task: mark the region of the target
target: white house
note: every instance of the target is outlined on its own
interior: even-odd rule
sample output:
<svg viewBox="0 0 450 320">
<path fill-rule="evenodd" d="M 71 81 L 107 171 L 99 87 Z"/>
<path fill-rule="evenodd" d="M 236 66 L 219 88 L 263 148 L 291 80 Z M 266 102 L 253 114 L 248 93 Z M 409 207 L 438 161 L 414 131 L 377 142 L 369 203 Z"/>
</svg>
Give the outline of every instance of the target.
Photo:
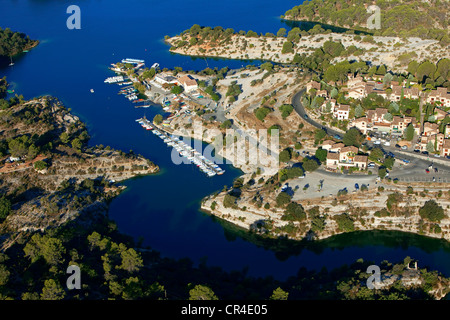
<svg viewBox="0 0 450 320">
<path fill-rule="evenodd" d="M 178 77 L 178 81 L 187 93 L 188 92 L 194 91 L 198 89 L 198 85 L 196 80 L 194 79 L 189 75 L 186 75 L 179 78 Z"/>
</svg>

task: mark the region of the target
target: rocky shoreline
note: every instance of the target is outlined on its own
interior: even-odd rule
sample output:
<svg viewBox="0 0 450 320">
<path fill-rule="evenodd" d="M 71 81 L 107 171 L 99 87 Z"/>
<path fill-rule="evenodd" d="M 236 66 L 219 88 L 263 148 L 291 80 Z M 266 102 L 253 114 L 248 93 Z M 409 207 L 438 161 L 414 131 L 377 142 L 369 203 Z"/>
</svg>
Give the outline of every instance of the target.
<svg viewBox="0 0 450 320">
<path fill-rule="evenodd" d="M 419 215 L 418 210 L 426 201 L 437 197 L 438 191 L 430 191 L 426 194 L 415 194 L 406 196 L 400 201 L 395 203 L 397 214 L 389 216 L 380 215 L 380 211 L 384 212 L 389 195 L 400 191 L 394 186 L 383 191 L 372 190 L 363 193 L 351 194 L 339 197 L 328 197 L 299 201 L 307 214 L 307 218 L 300 222 L 290 222 L 282 219 L 285 210 L 276 207 L 275 194 L 264 194 L 264 202 L 270 203 L 270 208 L 258 207 L 252 201 L 256 193 L 256 189 L 249 191 L 243 191 L 235 208 L 226 208 L 223 203 L 224 198 L 228 191 L 206 197 L 202 202 L 201 209 L 210 214 L 227 221 L 247 230 L 266 236 L 274 238 L 286 238 L 294 240 L 319 240 L 328 238 L 338 234 L 356 231 L 385 230 L 408 232 L 423 235 L 428 237 L 444 239 L 450 242 L 450 220 L 448 216 L 448 206 L 450 206 L 450 195 L 448 191 L 440 198 L 439 203 L 444 209 L 447 217 L 438 223 L 441 232 L 435 232 L 435 223 L 426 221 Z M 308 212 L 315 208 L 324 219 L 324 230 L 311 232 L 312 215 Z M 345 213 L 352 221 L 352 230 L 342 230 L 335 219 Z M 290 229 L 285 227 L 290 225 Z"/>
<path fill-rule="evenodd" d="M 2 250 L 7 248 L 20 238 L 30 232 L 41 231 L 51 228 L 55 228 L 73 220 L 83 224 L 93 223 L 97 217 L 107 215 L 109 201 L 120 193 L 126 187 L 115 184 L 117 182 L 143 175 L 153 174 L 159 171 L 159 167 L 144 157 L 131 152 L 127 153 L 102 146 L 90 147 L 86 145 L 78 149 L 60 140 L 64 133 L 69 133 L 69 136 L 86 135 L 85 125 L 55 98 L 46 96 L 15 105 L 1 113 L 0 131 L 3 139 L 19 139 L 35 135 L 40 136 L 53 137 L 47 148 L 42 148 L 39 158 L 44 160 L 47 165 L 45 169 L 37 170 L 25 155 L 21 164 L 15 164 L 0 173 L 0 186 L 12 203 L 10 212 L 4 221 L 0 222 L 0 229 L 3 235 Z M 48 147 L 54 148 L 48 151 Z"/>
</svg>

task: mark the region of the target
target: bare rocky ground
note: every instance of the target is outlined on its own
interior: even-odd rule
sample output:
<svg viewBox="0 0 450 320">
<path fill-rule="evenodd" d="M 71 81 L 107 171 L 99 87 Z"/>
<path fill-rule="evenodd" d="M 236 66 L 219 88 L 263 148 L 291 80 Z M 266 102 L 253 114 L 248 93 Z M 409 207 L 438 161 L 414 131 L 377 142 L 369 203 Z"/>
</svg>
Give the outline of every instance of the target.
<svg viewBox="0 0 450 320">
<path fill-rule="evenodd" d="M 240 35 L 234 35 L 230 44 L 217 46 L 213 44 L 208 43 L 198 46 L 175 48 L 170 49 L 172 52 L 186 55 L 201 56 L 210 56 L 234 59 L 261 59 L 284 63 L 291 63 L 293 58 L 296 53 L 301 54 L 303 53 L 310 54 L 317 48 L 322 47 L 324 42 L 330 40 L 336 42 L 341 42 L 345 47 L 354 46 L 364 50 L 363 54 L 356 56 L 351 55 L 345 59 L 350 60 L 355 60 L 369 61 L 376 64 L 384 64 L 391 70 L 400 72 L 405 71 L 409 60 L 401 61 L 399 59 L 402 55 L 415 53 L 415 61 L 428 60 L 436 62 L 443 58 L 450 58 L 448 47 L 443 47 L 435 40 L 431 40 L 416 38 L 408 38 L 404 39 L 397 37 L 373 36 L 374 42 L 365 42 L 362 40 L 356 40 L 354 35 L 350 34 L 330 33 L 311 35 L 302 37 L 299 42 L 295 45 L 293 53 L 288 53 L 282 54 L 281 51 L 286 38 L 282 37 L 261 37 L 257 38 L 247 37 Z M 176 36 L 167 40 L 172 46 L 182 37 Z M 345 58 L 336 58 L 335 62 L 343 59 Z M 241 50 L 246 42 L 245 50 Z"/>
<path fill-rule="evenodd" d="M 2 138 L 6 140 L 24 135 L 50 136 L 55 147 L 53 151 L 45 151 L 42 155 L 48 164 L 48 168 L 39 172 L 31 166 L 14 171 L 0 174 L 0 190 L 13 201 L 12 211 L 0 225 L 2 233 L 2 249 L 7 248 L 25 232 L 41 230 L 59 226 L 69 221 L 77 219 L 82 223 L 88 223 L 98 215 L 106 214 L 108 209 L 108 200 L 118 194 L 123 188 L 113 183 L 141 175 L 145 175 L 157 172 L 159 168 L 150 161 L 139 155 L 132 154 L 106 148 L 84 146 L 81 150 L 75 150 L 71 147 L 60 143 L 58 137 L 63 131 L 75 136 L 85 126 L 55 99 L 50 97 L 43 97 L 14 106 L 0 113 L 0 130 Z"/>
<path fill-rule="evenodd" d="M 269 149 L 276 155 L 282 150 L 288 147 L 294 147 L 295 143 L 299 141 L 306 144 L 314 128 L 307 123 L 294 111 L 284 120 L 279 109 L 282 104 L 290 104 L 293 93 L 299 91 L 306 80 L 295 71 L 286 68 L 282 68 L 266 77 L 265 72 L 244 70 L 218 81 L 217 90 L 222 97 L 217 104 L 225 106 L 225 117 L 232 120 L 234 133 L 239 130 L 248 133 L 254 130 L 258 135 L 254 140 L 259 140 L 262 150 Z M 219 127 L 223 122 L 206 120 L 194 112 L 190 115 L 178 117 L 171 121 L 170 127 L 163 128 L 175 134 L 200 140 L 210 143 L 217 139 L 218 134 L 225 136 L 231 133 Z M 260 163 L 269 163 L 275 159 L 264 152 L 259 152 L 260 158 L 254 160 L 256 153 L 247 153 L 245 158 L 233 155 L 229 157 L 226 149 L 219 149 L 218 154 L 228 159 L 235 166 L 247 173 L 254 172 Z M 261 138 L 273 124 L 280 127 L 279 147 L 273 149 L 270 138 L 263 141 Z M 226 94 L 228 86 L 235 80 L 242 91 L 235 102 L 229 103 Z M 264 106 L 273 109 L 263 121 L 258 120 L 254 113 L 255 109 Z M 272 175 L 278 171 L 278 166 L 269 168 L 264 166 L 263 175 Z M 253 80 L 260 80 L 259 84 L 251 86 Z M 299 132 L 299 126 L 302 122 L 304 126 Z M 244 149 L 249 150 L 248 143 L 246 143 Z M 263 98 L 271 96 L 263 103 Z M 253 139 L 251 146 L 256 146 Z M 242 141 L 238 140 L 238 144 Z"/>
<path fill-rule="evenodd" d="M 343 232 L 333 218 L 346 212 L 354 222 L 354 230 L 393 230 L 421 234 L 431 237 L 450 240 L 450 221 L 449 217 L 450 195 L 448 185 L 438 190 L 430 190 L 424 193 L 418 192 L 407 196 L 405 189 L 396 185 L 387 185 L 383 192 L 375 189 L 365 192 L 360 192 L 337 197 L 335 196 L 296 201 L 303 206 L 306 212 L 317 206 L 321 215 L 325 217 L 325 227 L 323 231 L 310 234 L 311 226 L 310 215 L 305 221 L 293 223 L 298 228 L 293 232 L 288 234 L 275 228 L 286 226 L 290 222 L 281 220 L 285 210 L 276 206 L 275 199 L 280 191 L 269 191 L 264 187 L 252 187 L 243 191 L 235 208 L 225 208 L 223 201 L 226 191 L 221 193 L 205 198 L 201 208 L 208 212 L 243 228 L 263 233 L 269 230 L 262 230 L 256 225 L 263 222 L 268 222 L 272 225 L 271 230 L 268 234 L 275 237 L 284 236 L 299 240 L 306 238 L 324 239 Z M 429 227 L 435 224 L 423 220 L 419 214 L 419 208 L 429 199 L 434 199 L 443 207 L 447 217 L 438 223 L 443 232 L 436 233 Z M 385 208 L 388 195 L 398 191 L 402 196 L 402 201 L 396 202 L 393 209 L 394 215 L 381 217 L 375 216 L 376 212 Z M 271 207 L 265 210 L 264 206 L 259 206 L 252 200 L 256 197 L 263 199 L 262 204 L 268 203 Z M 442 195 L 438 196 L 440 190 Z"/>
</svg>

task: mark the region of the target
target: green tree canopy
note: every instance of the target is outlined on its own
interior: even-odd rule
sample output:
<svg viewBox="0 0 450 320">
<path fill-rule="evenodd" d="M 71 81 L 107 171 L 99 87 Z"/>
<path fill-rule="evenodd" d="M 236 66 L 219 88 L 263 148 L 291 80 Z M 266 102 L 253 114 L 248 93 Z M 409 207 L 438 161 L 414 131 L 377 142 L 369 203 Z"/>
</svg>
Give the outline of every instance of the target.
<svg viewBox="0 0 450 320">
<path fill-rule="evenodd" d="M 277 37 L 285 37 L 286 35 L 287 30 L 284 28 L 280 28 L 277 33 Z"/>
<path fill-rule="evenodd" d="M 288 298 L 289 293 L 283 290 L 279 287 L 278 288 L 274 290 L 270 298 L 270 300 L 287 300 Z"/>
<path fill-rule="evenodd" d="M 173 86 L 171 90 L 172 95 L 173 94 L 177 94 L 175 95 L 181 94 L 184 90 L 182 86 Z"/>
<path fill-rule="evenodd" d="M 218 298 L 213 291 L 208 287 L 204 285 L 196 285 L 194 288 L 189 291 L 189 300 L 218 300 Z"/>
<path fill-rule="evenodd" d="M 446 217 L 446 213 L 445 215 L 444 210 L 435 200 L 429 200 L 419 209 L 419 213 L 422 218 L 425 219 L 429 220 L 433 222 L 439 222 Z"/>
<path fill-rule="evenodd" d="M 163 116 L 160 114 L 156 114 L 153 119 L 153 122 L 158 125 L 162 123 L 163 119 Z"/>
<path fill-rule="evenodd" d="M 315 157 L 321 162 L 324 163 L 326 161 L 327 157 L 327 150 L 323 149 L 321 147 L 317 149 L 315 153 Z"/>
<path fill-rule="evenodd" d="M 132 248 L 130 248 L 126 250 L 121 252 L 121 256 L 122 260 L 121 268 L 131 273 L 132 272 L 137 272 L 143 265 L 143 261 L 139 253 L 138 253 Z"/>
<path fill-rule="evenodd" d="M 42 290 L 41 297 L 42 300 L 61 300 L 65 297 L 65 293 L 63 289 L 59 283 L 58 283 L 53 279 L 49 279 L 44 282 L 44 286 Z"/>
<path fill-rule="evenodd" d="M 8 199 L 3 195 L 0 199 L 0 221 L 2 221 L 10 214 L 11 210 L 11 203 L 9 199 Z"/>
<path fill-rule="evenodd" d="M 319 163 L 314 159 L 305 158 L 303 161 L 303 166 L 304 170 L 310 172 L 315 171 L 318 167 L 319 169 Z"/>
<path fill-rule="evenodd" d="M 411 124 L 409 124 L 405 130 L 404 133 L 404 138 L 409 141 L 412 141 L 414 137 L 415 131 L 414 126 Z"/>
<path fill-rule="evenodd" d="M 276 203 L 278 207 L 280 207 L 284 206 L 289 203 L 290 203 L 291 199 L 291 197 L 288 193 L 284 192 L 280 192 L 276 198 Z"/>
<path fill-rule="evenodd" d="M 356 128 L 351 128 L 344 134 L 343 139 L 343 143 L 347 146 L 355 146 L 359 148 L 364 140 L 364 137 L 360 131 Z"/>
</svg>

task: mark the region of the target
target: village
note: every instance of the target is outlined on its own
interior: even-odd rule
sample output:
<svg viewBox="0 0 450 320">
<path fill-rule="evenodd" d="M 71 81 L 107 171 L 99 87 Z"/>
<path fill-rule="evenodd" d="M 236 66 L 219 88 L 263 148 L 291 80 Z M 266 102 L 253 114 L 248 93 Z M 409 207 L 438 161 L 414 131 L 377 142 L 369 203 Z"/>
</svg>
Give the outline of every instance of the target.
<svg viewBox="0 0 450 320">
<path fill-rule="evenodd" d="M 378 107 L 374 109 L 361 110 L 359 115 L 349 104 L 341 104 L 331 97 L 328 91 L 323 89 L 321 83 L 314 81 L 309 82 L 306 87 L 306 91 L 314 97 L 322 97 L 323 103 L 310 113 L 311 117 L 319 121 L 324 119 L 324 114 L 329 114 L 329 118 L 339 122 L 344 122 L 347 128 L 357 128 L 375 146 L 382 146 L 387 147 L 394 146 L 400 150 L 405 150 L 431 156 L 449 158 L 450 154 L 450 126 L 448 122 L 450 103 L 450 93 L 447 92 L 447 88 L 439 87 L 434 90 L 420 91 L 418 87 L 406 87 L 406 79 L 400 84 L 395 81 L 390 81 L 389 85 L 384 85 L 382 76 L 373 76 L 368 79 L 360 75 L 348 74 L 348 81 L 344 83 L 340 89 L 344 94 L 346 99 L 353 101 L 360 101 L 371 95 L 377 95 L 392 103 L 398 114 L 400 114 L 398 104 L 403 98 L 414 102 L 420 99 L 419 122 L 416 116 L 401 115 L 393 115 L 388 108 Z M 350 147 L 346 147 L 341 143 L 328 140 L 323 143 L 322 148 L 328 150 L 327 167 L 334 168 L 354 166 L 358 168 L 367 168 L 367 156 L 358 155 L 358 150 Z M 427 118 L 423 118 L 423 110 L 426 104 L 432 107 L 432 114 Z M 411 132 L 410 137 L 405 137 L 408 127 Z M 360 104 L 355 107 L 362 109 Z M 411 81 L 408 85 L 415 85 Z"/>
</svg>

